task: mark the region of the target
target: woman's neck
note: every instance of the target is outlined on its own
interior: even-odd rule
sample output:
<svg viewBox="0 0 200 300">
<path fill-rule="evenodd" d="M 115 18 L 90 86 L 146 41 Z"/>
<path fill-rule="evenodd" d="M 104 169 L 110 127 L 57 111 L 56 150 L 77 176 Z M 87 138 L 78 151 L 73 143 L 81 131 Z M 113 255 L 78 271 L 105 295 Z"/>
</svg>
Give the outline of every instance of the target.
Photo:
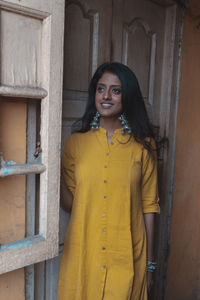
<svg viewBox="0 0 200 300">
<path fill-rule="evenodd" d="M 113 132 L 117 129 L 121 128 L 122 127 L 121 124 L 120 120 L 117 118 L 112 118 L 114 119 L 110 118 L 100 117 L 100 126 L 105 129 L 105 130 L 109 132 Z"/>
<path fill-rule="evenodd" d="M 100 120 L 100 126 L 105 129 L 107 133 L 107 137 L 108 143 L 109 144 L 111 140 L 115 130 L 120 128 L 122 127 L 121 124 L 120 120 L 117 118 L 112 118 L 114 119 L 101 117 Z"/>
</svg>

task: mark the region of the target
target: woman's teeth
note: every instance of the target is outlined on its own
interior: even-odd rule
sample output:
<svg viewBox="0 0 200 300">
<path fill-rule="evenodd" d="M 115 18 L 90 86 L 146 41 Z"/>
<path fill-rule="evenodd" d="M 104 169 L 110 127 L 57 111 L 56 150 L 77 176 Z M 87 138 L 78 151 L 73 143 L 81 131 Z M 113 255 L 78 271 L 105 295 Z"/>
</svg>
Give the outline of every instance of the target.
<svg viewBox="0 0 200 300">
<path fill-rule="evenodd" d="M 110 108 L 112 105 L 113 104 L 105 103 L 100 104 L 105 108 Z"/>
</svg>

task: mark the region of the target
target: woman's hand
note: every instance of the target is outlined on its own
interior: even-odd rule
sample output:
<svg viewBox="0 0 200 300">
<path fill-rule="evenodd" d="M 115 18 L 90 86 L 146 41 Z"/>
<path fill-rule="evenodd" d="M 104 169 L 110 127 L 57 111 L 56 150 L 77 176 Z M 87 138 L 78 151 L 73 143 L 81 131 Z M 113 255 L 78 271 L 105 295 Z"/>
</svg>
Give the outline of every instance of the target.
<svg viewBox="0 0 200 300">
<path fill-rule="evenodd" d="M 146 229 L 147 237 L 147 261 L 155 262 L 154 261 L 153 249 L 154 235 L 154 213 L 145 213 L 144 216 L 144 220 Z M 153 272 L 147 271 L 147 285 L 148 293 L 149 293 L 152 287 L 153 283 Z"/>
</svg>

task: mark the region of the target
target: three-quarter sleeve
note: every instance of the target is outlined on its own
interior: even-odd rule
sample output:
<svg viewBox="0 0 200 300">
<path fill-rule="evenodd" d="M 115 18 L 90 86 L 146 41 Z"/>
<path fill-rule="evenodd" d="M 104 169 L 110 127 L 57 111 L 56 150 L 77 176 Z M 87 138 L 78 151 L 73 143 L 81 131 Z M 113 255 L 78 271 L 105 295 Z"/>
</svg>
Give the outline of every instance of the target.
<svg viewBox="0 0 200 300">
<path fill-rule="evenodd" d="M 68 188 L 72 193 L 74 195 L 76 183 L 75 178 L 75 148 L 73 136 L 70 136 L 67 141 L 65 146 L 64 149 L 62 157 L 62 171 L 64 178 L 66 184 Z"/>
<path fill-rule="evenodd" d="M 150 154 L 147 149 L 143 149 L 142 160 L 142 178 L 141 189 L 142 201 L 143 213 L 160 213 L 160 208 L 158 203 L 159 201 L 158 191 L 157 176 L 157 159 L 155 154 Z M 155 148 L 155 143 L 153 143 L 153 147 Z"/>
</svg>

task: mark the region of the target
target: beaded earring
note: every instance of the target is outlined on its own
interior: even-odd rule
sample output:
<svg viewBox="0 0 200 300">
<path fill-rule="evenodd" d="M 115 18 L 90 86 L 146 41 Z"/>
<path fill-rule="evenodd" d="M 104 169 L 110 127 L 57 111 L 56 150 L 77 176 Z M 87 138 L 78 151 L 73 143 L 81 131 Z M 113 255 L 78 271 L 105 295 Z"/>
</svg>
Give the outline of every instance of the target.
<svg viewBox="0 0 200 300">
<path fill-rule="evenodd" d="M 122 128 L 121 133 L 124 134 L 125 134 L 126 129 L 129 134 L 133 133 L 132 132 L 132 131 L 129 125 L 124 113 L 119 117 L 120 122 L 121 120 Z"/>
<path fill-rule="evenodd" d="M 100 113 L 97 111 L 91 123 L 90 124 L 90 129 L 94 130 L 98 130 L 99 128 L 99 123 Z"/>
</svg>

